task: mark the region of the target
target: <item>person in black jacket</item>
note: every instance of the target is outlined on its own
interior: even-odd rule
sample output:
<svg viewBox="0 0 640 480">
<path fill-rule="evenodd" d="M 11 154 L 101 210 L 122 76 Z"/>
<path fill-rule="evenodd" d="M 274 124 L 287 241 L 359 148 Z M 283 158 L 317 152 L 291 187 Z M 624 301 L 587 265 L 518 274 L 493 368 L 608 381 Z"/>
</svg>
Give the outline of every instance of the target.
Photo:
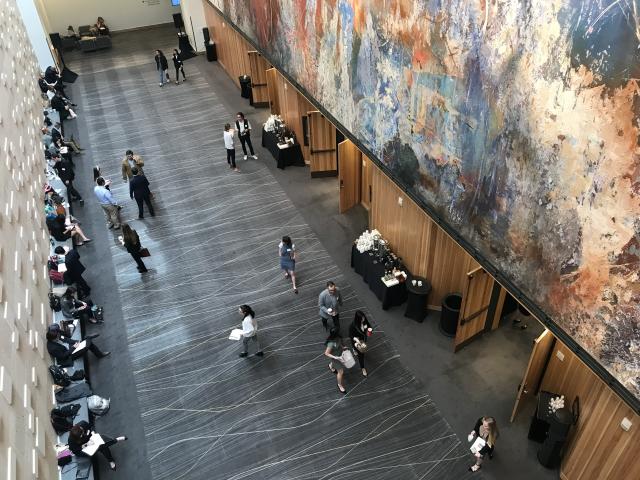
<svg viewBox="0 0 640 480">
<path fill-rule="evenodd" d="M 79 296 L 83 298 L 90 294 L 91 288 L 83 278 L 82 273 L 86 270 L 84 266 L 80 261 L 80 256 L 76 248 L 71 249 L 67 252 L 63 247 L 59 246 L 55 248 L 54 253 L 61 255 L 65 255 L 65 264 L 67 269 L 65 273 L 65 283 L 75 283 L 78 289 Z"/>
<path fill-rule="evenodd" d="M 51 100 L 51 107 L 55 110 L 59 112 L 61 121 L 68 118 L 75 119 L 77 116 L 73 110 L 71 109 L 69 104 L 62 96 L 60 92 L 57 91 Z"/>
<path fill-rule="evenodd" d="M 490 459 L 493 454 L 496 440 L 499 435 L 497 424 L 494 418 L 489 416 L 483 416 L 477 420 L 474 428 L 470 433 L 468 437 L 469 442 L 474 441 L 478 438 L 482 438 L 485 443 L 483 447 L 473 454 L 476 456 L 476 463 L 468 468 L 469 471 L 476 472 L 481 468 L 481 465 L 484 455 L 488 455 Z"/>
<path fill-rule="evenodd" d="M 80 344 L 74 340 L 62 335 L 59 327 L 56 323 L 49 326 L 46 334 L 47 344 L 47 351 L 56 361 L 59 366 L 65 367 L 72 366 L 75 359 L 81 357 L 89 349 L 96 357 L 101 358 L 108 356 L 110 352 L 103 352 L 91 340 L 99 335 L 89 335 L 85 337 L 86 347 L 74 353 L 74 349 Z"/>
<path fill-rule="evenodd" d="M 173 62 L 175 70 L 176 78 L 175 84 L 179 84 L 179 72 L 181 72 L 183 77 L 183 81 L 186 81 L 186 78 L 183 66 L 183 62 L 180 55 L 179 51 L 176 49 L 174 49 L 172 57 Z"/>
<path fill-rule="evenodd" d="M 367 349 L 366 341 L 368 337 L 372 335 L 373 330 L 365 314 L 360 310 L 356 310 L 354 317 L 354 319 L 349 328 L 349 337 L 355 353 L 356 353 L 363 376 L 367 377 L 367 372 L 365 368 L 365 353 Z"/>
<path fill-rule="evenodd" d="M 78 225 L 73 223 L 69 225 L 66 224 L 66 219 L 65 215 L 60 214 L 52 218 L 47 218 L 46 224 L 52 237 L 59 242 L 63 242 L 74 236 L 82 241 L 75 240 L 77 241 L 76 245 L 81 246 L 86 242 L 90 242 L 92 239 L 87 238 L 84 233 Z"/>
<path fill-rule="evenodd" d="M 142 259 L 140 252 L 142 248 L 139 237 L 135 229 L 132 229 L 128 224 L 124 223 L 122 226 L 122 230 L 123 236 L 118 238 L 135 261 L 139 272 L 143 273 L 148 271 Z"/>
<path fill-rule="evenodd" d="M 71 320 L 78 319 L 82 322 L 87 322 L 94 324 L 100 323 L 94 318 L 92 310 L 93 303 L 90 299 L 86 298 L 83 301 L 76 298 L 76 289 L 73 287 L 68 287 L 65 292 L 60 298 L 60 302 L 61 310 L 65 319 Z"/>
<path fill-rule="evenodd" d="M 54 166 L 54 169 L 67 188 L 69 195 L 69 201 L 78 200 L 82 206 L 84 205 L 84 201 L 80 193 L 74 188 L 73 181 L 75 177 L 73 164 L 65 157 L 58 159 Z"/>
<path fill-rule="evenodd" d="M 168 71 L 168 63 L 166 58 L 161 50 L 155 50 L 155 59 L 157 71 L 159 72 L 159 77 L 160 81 L 159 86 L 162 87 L 165 82 L 165 76 L 167 82 L 170 82 L 170 79 Z"/>
<path fill-rule="evenodd" d="M 138 168 L 134 167 L 131 169 L 133 176 L 129 182 L 130 198 L 135 200 L 138 206 L 139 214 L 139 219 L 144 219 L 143 210 L 143 202 L 146 203 L 148 209 L 151 216 L 155 216 L 154 208 L 151 202 L 151 193 L 149 187 L 149 183 L 146 177 L 139 172 Z"/>
<path fill-rule="evenodd" d="M 87 457 L 90 456 L 83 452 L 83 447 L 90 439 L 93 432 L 90 424 L 85 421 L 80 421 L 71 428 L 68 438 L 68 443 L 69 449 L 74 455 Z M 109 463 L 109 465 L 112 470 L 116 470 L 116 465 L 115 460 L 109 448 L 117 443 L 128 440 L 126 436 L 120 436 L 114 439 L 101 433 L 100 435 L 105 443 L 98 447 L 97 451 L 101 453 Z"/>
</svg>

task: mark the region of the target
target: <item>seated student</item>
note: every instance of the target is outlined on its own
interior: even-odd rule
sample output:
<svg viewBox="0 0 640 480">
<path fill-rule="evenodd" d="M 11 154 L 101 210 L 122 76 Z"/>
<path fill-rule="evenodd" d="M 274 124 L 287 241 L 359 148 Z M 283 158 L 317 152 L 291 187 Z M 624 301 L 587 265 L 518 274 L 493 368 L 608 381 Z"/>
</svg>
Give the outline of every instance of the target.
<svg viewBox="0 0 640 480">
<path fill-rule="evenodd" d="M 105 23 L 104 19 L 102 17 L 98 17 L 96 22 L 95 27 L 97 30 L 99 35 L 103 35 L 108 36 L 109 34 L 109 30 Z"/>
<path fill-rule="evenodd" d="M 72 38 L 76 40 L 79 40 L 80 38 L 76 33 L 73 27 L 74 26 L 69 25 L 67 31 L 67 36 L 68 38 Z"/>
<path fill-rule="evenodd" d="M 68 443 L 69 449 L 74 455 L 87 457 L 91 456 L 83 451 L 83 447 L 90 439 L 93 432 L 90 424 L 85 421 L 80 421 L 71 428 L 68 438 Z M 109 463 L 109 465 L 112 470 L 116 470 L 116 464 L 109 448 L 117 443 L 128 440 L 126 436 L 120 436 L 114 439 L 101 433 L 100 435 L 105 443 L 98 447 L 97 452 L 101 453 Z"/>
<path fill-rule="evenodd" d="M 44 79 L 51 88 L 53 90 L 60 93 L 63 98 L 70 103 L 71 101 L 66 94 L 64 90 L 64 85 L 61 77 L 58 70 L 55 66 L 49 66 L 46 70 L 44 74 Z M 70 104 L 73 106 L 77 106 L 74 104 Z M 42 86 L 39 87 L 42 89 Z"/>
<path fill-rule="evenodd" d="M 92 307 L 94 303 L 89 299 L 85 297 L 84 301 L 76 299 L 76 288 L 72 287 L 68 287 L 65 292 L 60 298 L 61 310 L 65 318 L 71 320 L 78 319 L 82 322 L 87 322 L 94 324 L 100 323 L 93 317 Z"/>
<path fill-rule="evenodd" d="M 74 360 L 82 356 L 89 349 L 96 357 L 101 358 L 111 355 L 109 351 L 105 352 L 101 351 L 91 340 L 99 335 L 89 335 L 85 337 L 86 347 L 74 352 L 74 350 L 82 343 L 66 337 L 61 333 L 60 325 L 55 324 L 51 324 L 48 328 L 46 333 L 47 345 L 47 351 L 56 361 L 59 366 L 65 367 L 72 366 Z"/>
<path fill-rule="evenodd" d="M 71 238 L 72 236 L 81 239 L 75 244 L 80 247 L 85 242 L 89 242 L 92 240 L 88 238 L 77 224 L 66 225 L 66 216 L 58 214 L 55 218 L 46 220 L 46 223 L 49 230 L 50 234 L 56 241 L 63 242 Z"/>
<path fill-rule="evenodd" d="M 55 110 L 59 112 L 60 118 L 62 121 L 68 118 L 75 119 L 77 116 L 74 111 L 70 107 L 69 102 L 63 98 L 60 92 L 56 91 L 54 95 L 51 99 L 51 107 Z"/>
</svg>

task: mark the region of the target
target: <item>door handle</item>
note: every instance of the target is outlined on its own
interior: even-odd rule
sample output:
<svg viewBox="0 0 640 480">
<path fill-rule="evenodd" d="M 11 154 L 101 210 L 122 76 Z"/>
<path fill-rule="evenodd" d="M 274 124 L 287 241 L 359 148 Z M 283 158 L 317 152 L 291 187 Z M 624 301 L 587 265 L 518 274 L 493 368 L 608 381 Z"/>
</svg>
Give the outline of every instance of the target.
<svg viewBox="0 0 640 480">
<path fill-rule="evenodd" d="M 344 188 L 345 184 L 344 186 L 344 181 L 342 180 L 340 180 L 340 188 Z"/>
</svg>

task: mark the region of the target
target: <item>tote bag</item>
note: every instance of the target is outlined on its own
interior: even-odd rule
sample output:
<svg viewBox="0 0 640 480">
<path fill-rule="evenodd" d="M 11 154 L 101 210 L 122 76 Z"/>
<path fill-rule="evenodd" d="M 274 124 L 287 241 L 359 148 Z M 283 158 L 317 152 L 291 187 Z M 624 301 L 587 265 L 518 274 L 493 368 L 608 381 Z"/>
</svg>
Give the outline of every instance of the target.
<svg viewBox="0 0 640 480">
<path fill-rule="evenodd" d="M 355 364 L 355 359 L 350 349 L 347 349 L 342 351 L 341 360 L 346 369 L 352 368 Z"/>
</svg>

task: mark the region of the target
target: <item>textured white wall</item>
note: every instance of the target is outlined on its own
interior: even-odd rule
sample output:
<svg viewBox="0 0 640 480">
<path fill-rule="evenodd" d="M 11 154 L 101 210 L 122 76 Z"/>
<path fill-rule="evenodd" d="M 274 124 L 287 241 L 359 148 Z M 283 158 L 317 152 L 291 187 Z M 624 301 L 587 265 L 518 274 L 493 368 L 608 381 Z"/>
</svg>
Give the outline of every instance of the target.
<svg viewBox="0 0 640 480">
<path fill-rule="evenodd" d="M 204 10 L 202 0 L 181 0 L 181 9 L 183 18 L 185 25 L 185 30 L 189 37 L 191 45 L 196 51 L 201 52 L 205 50 L 202 28 L 207 26 L 204 15 Z"/>
<path fill-rule="evenodd" d="M 0 479 L 19 480 L 51 480 L 58 477 L 57 466 L 53 447 L 56 437 L 49 421 L 49 411 L 52 405 L 52 388 L 47 368 L 50 363 L 44 335 L 52 316 L 47 297 L 49 283 L 45 268 L 49 250 L 49 236 L 45 226 L 43 208 L 44 159 L 39 133 L 43 105 L 36 82 L 39 69 L 15 0 L 0 0 L 0 96 L 0 332 Z"/>
<path fill-rule="evenodd" d="M 180 7 L 173 7 L 170 0 L 46 0 L 44 4 L 52 32 L 65 33 L 68 25 L 72 25 L 77 31 L 78 26 L 94 24 L 98 16 L 102 16 L 110 30 L 114 31 L 172 22 L 172 13 L 180 13 Z"/>
<path fill-rule="evenodd" d="M 39 64 L 41 70 L 45 70 L 49 66 L 55 64 L 50 48 L 50 41 L 44 22 L 41 18 L 34 0 L 17 0 L 17 5 L 22 17 L 24 23 L 26 27 L 27 33 Z"/>
</svg>

